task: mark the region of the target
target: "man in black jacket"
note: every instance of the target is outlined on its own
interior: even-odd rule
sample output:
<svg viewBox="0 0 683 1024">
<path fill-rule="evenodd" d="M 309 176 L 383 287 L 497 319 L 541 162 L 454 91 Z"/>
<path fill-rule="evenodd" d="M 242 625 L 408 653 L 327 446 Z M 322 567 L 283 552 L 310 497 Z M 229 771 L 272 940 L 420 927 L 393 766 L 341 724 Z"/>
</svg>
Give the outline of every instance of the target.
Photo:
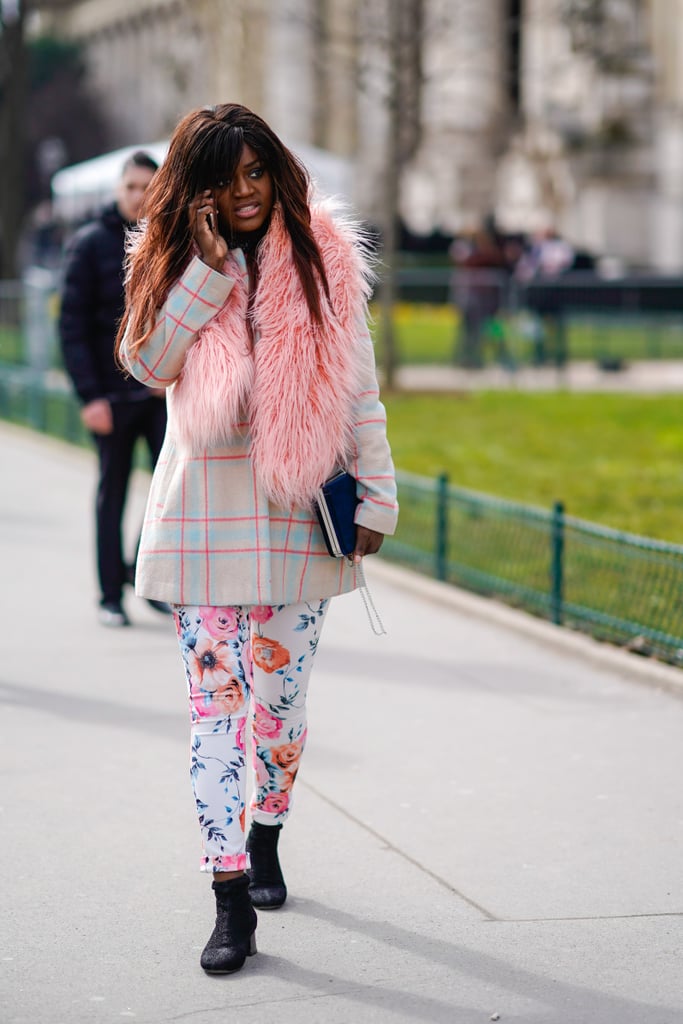
<svg viewBox="0 0 683 1024">
<path fill-rule="evenodd" d="M 137 222 L 145 191 L 158 166 L 149 155 L 138 150 L 124 164 L 114 203 L 106 207 L 98 219 L 82 227 L 73 237 L 66 251 L 59 331 L 65 365 L 82 405 L 81 418 L 94 440 L 99 458 L 99 479 L 96 504 L 97 565 L 101 592 L 99 615 L 101 624 L 118 627 L 130 624 L 122 603 L 123 586 L 132 577 L 123 555 L 122 522 L 135 445 L 139 436 L 145 439 L 153 466 L 158 458 L 166 427 L 166 410 L 163 392 L 156 394 L 121 371 L 114 358 L 114 343 L 119 321 L 124 311 L 124 255 L 126 230 Z M 166 606 L 153 602 L 158 611 L 168 610 Z"/>
</svg>

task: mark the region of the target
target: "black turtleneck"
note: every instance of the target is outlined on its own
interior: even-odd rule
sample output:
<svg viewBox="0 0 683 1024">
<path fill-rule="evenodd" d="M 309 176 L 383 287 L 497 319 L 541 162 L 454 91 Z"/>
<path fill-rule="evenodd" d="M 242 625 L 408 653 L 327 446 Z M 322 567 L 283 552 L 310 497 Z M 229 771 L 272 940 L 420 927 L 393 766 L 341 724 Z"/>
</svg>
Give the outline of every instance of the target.
<svg viewBox="0 0 683 1024">
<path fill-rule="evenodd" d="M 269 226 L 270 218 L 267 218 L 261 226 L 253 231 L 238 233 L 231 237 L 229 244 L 230 248 L 240 248 L 244 252 L 245 256 L 253 257 L 258 245 L 267 232 Z"/>
</svg>

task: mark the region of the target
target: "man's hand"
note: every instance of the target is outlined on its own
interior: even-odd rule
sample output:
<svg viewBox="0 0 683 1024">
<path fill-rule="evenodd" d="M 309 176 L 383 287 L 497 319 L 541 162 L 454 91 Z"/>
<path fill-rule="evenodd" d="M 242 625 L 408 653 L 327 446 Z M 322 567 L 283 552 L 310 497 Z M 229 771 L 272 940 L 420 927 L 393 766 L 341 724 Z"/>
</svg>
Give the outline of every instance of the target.
<svg viewBox="0 0 683 1024">
<path fill-rule="evenodd" d="M 106 399 L 96 399 L 86 404 L 81 410 L 81 419 L 84 425 L 90 432 L 100 435 L 107 435 L 113 433 L 113 416 L 110 402 Z"/>
<path fill-rule="evenodd" d="M 382 544 L 385 535 L 362 526 L 357 525 L 356 530 L 356 542 L 353 554 L 353 563 L 360 563 L 363 556 L 376 553 L 378 552 Z"/>
</svg>

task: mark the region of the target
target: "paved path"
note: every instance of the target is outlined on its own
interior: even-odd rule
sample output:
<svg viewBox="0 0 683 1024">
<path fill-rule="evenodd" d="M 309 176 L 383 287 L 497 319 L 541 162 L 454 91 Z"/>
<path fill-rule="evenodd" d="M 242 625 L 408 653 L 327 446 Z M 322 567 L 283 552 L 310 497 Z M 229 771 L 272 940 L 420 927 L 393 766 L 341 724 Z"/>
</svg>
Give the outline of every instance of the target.
<svg viewBox="0 0 683 1024">
<path fill-rule="evenodd" d="M 683 392 L 683 360 L 637 360 L 618 372 L 602 370 L 595 361 L 572 361 L 562 368 L 551 366 L 521 366 L 513 371 L 494 364 L 478 370 L 470 370 L 450 365 L 407 365 L 398 368 L 396 375 L 397 387 L 410 391 L 447 391 L 502 390 L 540 391 L 557 390 L 662 394 Z M 47 383 L 58 390 L 70 390 L 69 382 L 63 370 L 50 370 L 46 376 Z M 7 379 L 11 378 L 13 370 L 5 365 L 2 372 Z M 24 372 L 22 367 L 14 371 L 20 379 Z"/>
<path fill-rule="evenodd" d="M 408 390 L 441 391 L 500 390 L 542 391 L 553 390 L 615 392 L 632 392 L 648 394 L 677 393 L 683 391 L 683 360 L 635 361 L 619 372 L 603 371 L 595 362 L 573 361 L 560 369 L 551 366 L 537 367 L 524 366 L 512 371 L 494 365 L 481 370 L 471 370 L 450 366 L 404 366 L 397 371 L 397 385 Z"/>
<path fill-rule="evenodd" d="M 1 811 L 0 1020 L 4 1024 L 99 1024 L 103 1022 L 311 1022 L 431 1022 L 484 1024 L 498 1014 L 503 1024 L 680 1024 L 683 1020 L 683 699 L 625 678 L 619 655 L 611 668 L 517 631 L 468 607 L 414 594 L 410 575 L 377 567 L 368 573 L 390 636 L 378 640 L 370 632 L 357 594 L 336 600 L 329 617 L 311 693 L 311 731 L 293 815 L 283 834 L 283 857 L 292 898 L 281 911 L 259 914 L 258 953 L 238 976 L 211 979 L 200 970 L 197 958 L 211 927 L 212 903 L 206 878 L 195 869 L 199 851 L 188 778 L 187 726 L 182 674 L 170 623 L 130 596 L 131 630 L 110 632 L 95 624 L 89 548 L 93 466 L 88 454 L 0 425 L 0 556 L 3 639 L 0 730 Z"/>
</svg>

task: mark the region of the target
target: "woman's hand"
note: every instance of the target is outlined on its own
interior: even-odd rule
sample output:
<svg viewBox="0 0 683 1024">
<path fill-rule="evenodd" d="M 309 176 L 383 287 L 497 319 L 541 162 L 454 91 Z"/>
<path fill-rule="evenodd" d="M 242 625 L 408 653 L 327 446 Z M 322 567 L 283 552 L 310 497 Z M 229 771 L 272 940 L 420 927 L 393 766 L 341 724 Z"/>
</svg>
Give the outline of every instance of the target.
<svg viewBox="0 0 683 1024">
<path fill-rule="evenodd" d="M 190 231 L 200 250 L 202 260 L 217 271 L 221 271 L 228 252 L 228 245 L 218 231 L 215 197 L 212 190 L 205 190 L 194 198 L 190 203 L 188 209 Z"/>
<path fill-rule="evenodd" d="M 353 563 L 359 563 L 364 555 L 374 554 L 378 552 L 382 544 L 384 537 L 382 533 L 357 525 L 356 530 L 356 542 L 353 554 Z"/>
</svg>

